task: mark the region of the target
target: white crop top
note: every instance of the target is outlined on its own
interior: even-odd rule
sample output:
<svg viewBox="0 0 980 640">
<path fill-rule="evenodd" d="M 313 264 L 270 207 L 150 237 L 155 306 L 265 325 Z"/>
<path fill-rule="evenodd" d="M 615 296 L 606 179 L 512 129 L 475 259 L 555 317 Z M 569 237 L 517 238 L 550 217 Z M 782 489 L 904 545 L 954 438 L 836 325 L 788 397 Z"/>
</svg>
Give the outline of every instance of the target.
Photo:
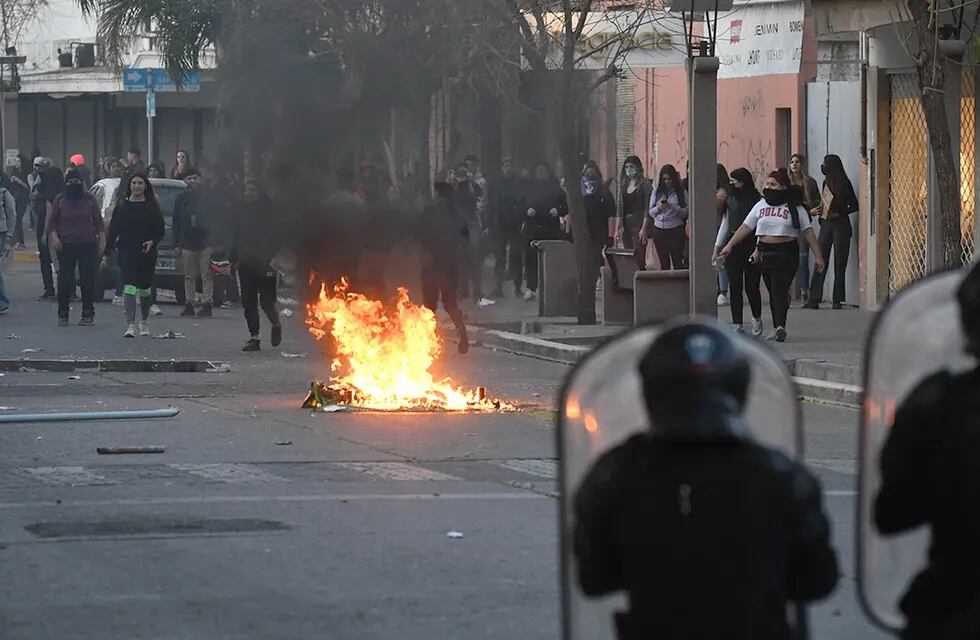
<svg viewBox="0 0 980 640">
<path fill-rule="evenodd" d="M 799 237 L 806 230 L 812 227 L 809 215 L 802 206 L 798 207 L 800 230 L 794 228 L 788 205 L 772 206 L 763 199 L 757 203 L 746 217 L 743 224 L 751 229 L 755 230 L 755 236 Z"/>
</svg>

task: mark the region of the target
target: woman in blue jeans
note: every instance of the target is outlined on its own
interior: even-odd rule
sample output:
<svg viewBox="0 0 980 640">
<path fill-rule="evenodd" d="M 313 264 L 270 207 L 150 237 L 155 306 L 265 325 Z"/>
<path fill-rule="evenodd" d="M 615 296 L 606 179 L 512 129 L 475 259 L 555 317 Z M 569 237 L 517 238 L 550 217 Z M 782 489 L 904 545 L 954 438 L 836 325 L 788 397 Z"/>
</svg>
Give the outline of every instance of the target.
<svg viewBox="0 0 980 640">
<path fill-rule="evenodd" d="M 815 209 L 820 207 L 821 195 L 816 181 L 808 173 L 807 158 L 803 155 L 798 153 L 791 156 L 788 169 L 792 187 L 802 191 L 801 196 L 804 207 L 808 213 Z M 797 275 L 797 285 L 800 296 L 804 304 L 808 301 L 809 294 L 810 276 L 809 263 L 810 251 L 805 239 L 802 235 L 798 238 L 800 254 Z"/>
</svg>

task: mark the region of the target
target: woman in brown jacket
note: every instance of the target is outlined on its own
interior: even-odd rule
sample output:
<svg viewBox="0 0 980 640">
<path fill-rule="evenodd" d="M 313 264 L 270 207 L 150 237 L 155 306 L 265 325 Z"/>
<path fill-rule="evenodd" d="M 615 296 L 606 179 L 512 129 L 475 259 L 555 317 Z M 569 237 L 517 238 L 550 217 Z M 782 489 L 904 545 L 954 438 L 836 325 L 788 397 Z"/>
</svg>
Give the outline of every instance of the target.
<svg viewBox="0 0 980 640">
<path fill-rule="evenodd" d="M 621 169 L 619 207 L 616 230 L 617 240 L 621 241 L 625 249 L 633 251 L 636 262 L 639 269 L 644 269 L 646 264 L 645 255 L 646 249 L 639 241 L 639 232 L 646 214 L 652 191 L 652 185 L 649 179 L 645 177 L 642 163 L 638 157 L 634 155 L 626 158 Z"/>
</svg>

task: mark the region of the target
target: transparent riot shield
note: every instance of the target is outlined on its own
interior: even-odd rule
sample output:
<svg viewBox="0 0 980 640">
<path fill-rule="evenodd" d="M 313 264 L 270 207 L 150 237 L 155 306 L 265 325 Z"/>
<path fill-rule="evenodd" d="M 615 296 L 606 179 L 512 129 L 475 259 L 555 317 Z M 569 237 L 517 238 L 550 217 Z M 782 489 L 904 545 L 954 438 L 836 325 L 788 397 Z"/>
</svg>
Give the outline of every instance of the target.
<svg viewBox="0 0 980 640">
<path fill-rule="evenodd" d="M 881 483 L 879 462 L 880 453 L 894 419 L 895 410 L 923 379 L 940 370 L 962 371 L 973 365 L 963 351 L 964 343 L 955 293 L 966 272 L 954 271 L 927 278 L 905 289 L 889 303 L 879 315 L 870 335 L 865 356 L 865 391 L 859 450 L 858 542 L 857 565 L 858 586 L 863 606 L 870 617 L 880 625 L 894 630 L 904 626 L 904 617 L 898 609 L 898 603 L 914 576 L 924 567 L 929 533 L 925 527 L 896 536 L 880 537 L 873 523 L 873 504 Z"/>
<path fill-rule="evenodd" d="M 600 599 L 585 597 L 577 583 L 577 569 L 572 547 L 572 533 L 574 529 L 573 496 L 584 476 L 599 456 L 635 434 L 649 429 L 637 365 L 655 338 L 673 325 L 643 326 L 625 332 L 588 355 L 569 373 L 563 390 L 558 420 L 558 441 L 561 497 L 562 623 L 564 640 L 615 640 L 614 613 L 628 609 L 624 594 L 616 594 Z M 786 365 L 775 352 L 753 339 L 733 334 L 750 359 L 752 372 L 746 415 L 756 440 L 782 450 L 794 458 L 803 459 L 803 440 L 799 404 L 795 387 Z M 804 625 L 800 609 L 790 612 L 798 618 L 797 624 Z"/>
</svg>

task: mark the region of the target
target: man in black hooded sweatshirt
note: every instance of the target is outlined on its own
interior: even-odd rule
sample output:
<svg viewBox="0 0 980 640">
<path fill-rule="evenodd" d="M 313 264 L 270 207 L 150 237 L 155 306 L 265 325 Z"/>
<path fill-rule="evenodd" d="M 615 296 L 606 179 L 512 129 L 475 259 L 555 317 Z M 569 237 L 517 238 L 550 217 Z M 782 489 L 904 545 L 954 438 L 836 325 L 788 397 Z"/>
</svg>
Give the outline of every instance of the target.
<svg viewBox="0 0 980 640">
<path fill-rule="evenodd" d="M 467 240 L 467 221 L 459 214 L 454 203 L 454 186 L 445 182 L 435 182 L 434 187 L 435 201 L 423 210 L 418 230 L 419 236 L 423 304 L 435 313 L 441 296 L 443 307 L 451 318 L 457 331 L 459 353 L 466 354 L 469 346 L 467 332 L 462 314 L 457 303 L 457 293 L 460 265 Z"/>
</svg>

